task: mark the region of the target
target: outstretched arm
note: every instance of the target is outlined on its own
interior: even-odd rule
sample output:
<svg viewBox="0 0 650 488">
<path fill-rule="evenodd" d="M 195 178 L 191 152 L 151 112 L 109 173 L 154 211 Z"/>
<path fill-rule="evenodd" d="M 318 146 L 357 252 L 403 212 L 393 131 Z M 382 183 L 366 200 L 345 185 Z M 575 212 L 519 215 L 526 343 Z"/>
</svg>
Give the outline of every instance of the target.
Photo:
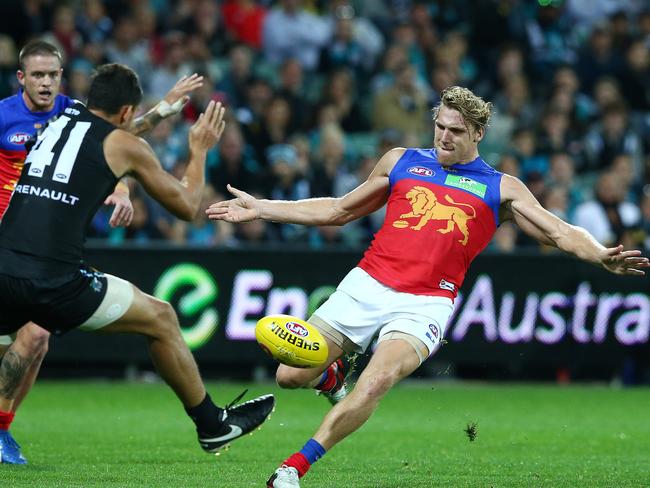
<svg viewBox="0 0 650 488">
<path fill-rule="evenodd" d="M 135 135 L 141 135 L 152 129 L 161 121 L 180 112 L 185 105 L 189 100 L 189 93 L 202 86 L 203 77 L 195 73 L 190 76 L 183 76 L 166 95 L 160 102 L 144 115 L 134 120 L 132 126 L 127 131 Z"/>
<path fill-rule="evenodd" d="M 210 219 L 238 223 L 258 219 L 276 222 L 309 225 L 341 225 L 369 214 L 382 207 L 388 198 L 389 180 L 388 175 L 397 161 L 402 155 L 405 149 L 397 148 L 386 153 L 379 161 L 366 181 L 346 195 L 336 198 L 315 198 L 291 201 L 257 199 L 248 194 L 229 185 L 228 190 L 236 198 L 214 203 L 205 211 Z"/>
<path fill-rule="evenodd" d="M 538 201 L 520 180 L 508 175 L 504 175 L 501 184 L 501 204 L 505 211 L 505 219 L 512 219 L 528 235 L 545 244 L 554 246 L 581 259 L 602 267 L 615 274 L 644 276 L 643 268 L 650 268 L 650 263 L 647 257 L 641 257 L 641 251 L 635 250 L 629 250 L 625 251 L 622 245 L 610 248 L 604 247 L 585 229 L 567 223 L 542 207 Z"/>
</svg>

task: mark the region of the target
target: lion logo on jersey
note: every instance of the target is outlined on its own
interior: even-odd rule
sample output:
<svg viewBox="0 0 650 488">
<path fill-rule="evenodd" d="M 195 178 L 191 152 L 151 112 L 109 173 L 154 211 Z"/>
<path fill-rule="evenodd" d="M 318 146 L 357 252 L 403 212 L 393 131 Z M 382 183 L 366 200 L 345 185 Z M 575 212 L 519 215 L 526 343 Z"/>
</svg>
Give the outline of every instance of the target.
<svg viewBox="0 0 650 488">
<path fill-rule="evenodd" d="M 457 241 L 464 246 L 468 243 L 469 234 L 467 222 L 476 217 L 475 209 L 471 205 L 462 203 L 456 202 L 448 195 L 443 196 L 445 200 L 453 205 L 447 205 L 439 201 L 435 193 L 428 188 L 421 186 L 416 186 L 407 192 L 406 196 L 412 208 L 411 212 L 400 215 L 400 219 L 419 218 L 418 224 L 409 227 L 413 230 L 420 231 L 430 220 L 443 220 L 447 221 L 447 226 L 438 230 L 441 234 L 446 234 L 453 231 L 456 226 L 462 234 L 464 238 Z M 406 220 L 396 220 L 393 224 L 394 227 L 401 228 L 406 228 L 409 224 Z M 471 214 L 466 213 L 460 206 L 471 208 Z"/>
</svg>

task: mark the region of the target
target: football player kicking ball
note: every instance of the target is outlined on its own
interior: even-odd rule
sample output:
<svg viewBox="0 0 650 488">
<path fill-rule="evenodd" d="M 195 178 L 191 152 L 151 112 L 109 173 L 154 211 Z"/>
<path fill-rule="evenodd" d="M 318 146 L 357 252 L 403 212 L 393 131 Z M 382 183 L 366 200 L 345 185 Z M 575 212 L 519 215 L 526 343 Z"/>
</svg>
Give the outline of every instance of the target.
<svg viewBox="0 0 650 488">
<path fill-rule="evenodd" d="M 62 73 L 61 56 L 55 45 L 36 39 L 25 45 L 19 55 L 20 68 L 16 74 L 21 87 L 17 94 L 0 101 L 0 220 L 6 210 L 22 170 L 27 151 L 26 143 L 53 118 L 76 102 L 72 99 L 59 93 Z M 20 355 L 28 359 L 22 370 L 0 371 L 0 463 L 11 464 L 25 464 L 26 460 L 9 430 L 17 409 L 33 385 L 48 348 L 49 332 L 31 322 L 19 329 L 15 336 L 0 336 L 0 358 L 12 342 L 17 342 L 14 351 L 21 351 Z M 181 78 L 160 103 L 149 112 L 135 120 L 129 131 L 135 135 L 149 130 L 161 120 L 177 113 L 189 99 L 187 94 L 202 85 L 202 77 L 194 75 Z M 109 222 L 112 227 L 129 225 L 133 214 L 127 186 L 120 181 L 103 203 L 115 207 Z"/>
<path fill-rule="evenodd" d="M 90 87 L 87 106 L 77 103 L 65 109 L 57 120 L 49 124 L 27 156 L 24 168 L 0 227 L 0 334 L 12 334 L 30 320 L 52 333 L 61 334 L 73 328 L 108 333 L 131 333 L 146 336 L 153 362 L 158 372 L 174 391 L 196 426 L 201 447 L 208 452 L 215 452 L 228 443 L 260 426 L 272 411 L 275 399 L 270 394 L 235 406 L 217 407 L 206 392 L 196 364 L 181 335 L 177 317 L 170 304 L 144 293 L 127 281 L 97 272 L 82 262 L 85 227 L 120 178 L 132 174 L 148 193 L 172 213 L 185 220 L 192 220 L 198 211 L 204 187 L 205 160 L 207 151 L 219 141 L 225 125 L 223 106 L 211 102 L 189 132 L 189 163 L 181 181 L 164 171 L 148 143 L 123 129 L 130 127 L 142 93 L 137 75 L 125 65 L 111 64 L 99 67 Z M 30 359 L 13 343 L 0 362 L 0 378 L 10 378 L 14 371 L 24 371 Z"/>
<path fill-rule="evenodd" d="M 438 348 L 453 308 L 453 303 L 470 263 L 487 245 L 500 222 L 512 219 L 525 232 L 543 243 L 554 246 L 616 274 L 640 276 L 650 264 L 637 250 L 624 251 L 622 246 L 604 248 L 584 229 L 568 224 L 543 208 L 519 179 L 497 172 L 480 158 L 477 145 L 484 137 L 492 107 L 465 87 L 451 87 L 443 91 L 440 104 L 434 109 L 434 149 L 392 149 L 383 156 L 366 181 L 344 197 L 281 201 L 258 200 L 235 188 L 228 188 L 236 198 L 213 204 L 207 211 L 210 218 L 238 222 L 262 219 L 276 222 L 310 225 L 342 225 L 377 210 L 387 202 L 386 220 L 358 265 L 345 277 L 331 296 L 308 321 L 323 333 L 329 345 L 329 363 L 350 350 L 365 351 L 374 335 L 378 333 L 378 346 L 353 390 L 327 413 L 317 431 L 301 450 L 288 457 L 268 480 L 267 487 L 296 488 L 313 463 L 367 421 L 384 395 L 399 381 L 410 374 Z M 306 385 L 323 371 L 280 366 L 275 377 L 281 387 L 293 388 Z"/>
</svg>

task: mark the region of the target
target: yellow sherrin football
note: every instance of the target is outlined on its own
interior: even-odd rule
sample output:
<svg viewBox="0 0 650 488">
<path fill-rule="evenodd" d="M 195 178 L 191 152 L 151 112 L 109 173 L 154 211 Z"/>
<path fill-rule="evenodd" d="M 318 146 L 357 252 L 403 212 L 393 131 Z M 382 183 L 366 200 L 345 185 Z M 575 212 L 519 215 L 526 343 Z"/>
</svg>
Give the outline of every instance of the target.
<svg viewBox="0 0 650 488">
<path fill-rule="evenodd" d="M 296 317 L 285 315 L 270 315 L 262 318 L 258 321 L 255 330 L 256 340 L 264 351 L 279 362 L 292 367 L 307 368 L 320 366 L 325 362 L 328 356 L 328 347 L 321 333 L 313 326 L 307 322 Z"/>
</svg>

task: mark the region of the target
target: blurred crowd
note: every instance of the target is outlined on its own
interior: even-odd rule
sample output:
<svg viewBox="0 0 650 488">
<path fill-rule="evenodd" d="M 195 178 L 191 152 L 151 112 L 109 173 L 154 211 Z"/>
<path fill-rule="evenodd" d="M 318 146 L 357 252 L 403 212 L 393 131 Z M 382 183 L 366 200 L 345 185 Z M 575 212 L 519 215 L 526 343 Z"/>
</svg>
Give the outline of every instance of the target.
<svg viewBox="0 0 650 488">
<path fill-rule="evenodd" d="M 187 158 L 187 130 L 210 99 L 223 100 L 228 107 L 228 124 L 220 144 L 208 156 L 205 205 L 227 197 L 227 182 L 256 196 L 287 199 L 343 195 L 365 179 L 382 153 L 395 146 L 432 146 L 431 110 L 445 86 L 464 85 L 496 105 L 486 138 L 479 147 L 483 158 L 501 171 L 521 178 L 545 207 L 562 218 L 588 229 L 601 243 L 650 248 L 650 7 L 645 0 L 356 0 L 68 0 L 5 0 L 0 7 L 0 97 L 16 92 L 17 51 L 29 38 L 40 37 L 59 45 L 64 56 L 64 94 L 84 100 L 93 68 L 104 62 L 124 62 L 138 72 L 146 95 L 143 111 L 162 98 L 180 76 L 196 72 L 204 75 L 204 84 L 178 118 L 163 121 L 147 138 L 167 171 L 181 175 Z M 113 242 L 162 240 L 195 245 L 239 246 L 248 243 L 302 243 L 313 247 L 366 245 L 382 222 L 381 212 L 347 226 L 310 228 L 257 221 L 238 226 L 208 222 L 201 213 L 193 223 L 178 222 L 133 184 L 134 223 L 127 229 L 110 229 L 107 208 L 93 220 L 91 236 Z M 491 247 L 504 253 L 535 244 L 506 222 L 498 231 Z"/>
</svg>

